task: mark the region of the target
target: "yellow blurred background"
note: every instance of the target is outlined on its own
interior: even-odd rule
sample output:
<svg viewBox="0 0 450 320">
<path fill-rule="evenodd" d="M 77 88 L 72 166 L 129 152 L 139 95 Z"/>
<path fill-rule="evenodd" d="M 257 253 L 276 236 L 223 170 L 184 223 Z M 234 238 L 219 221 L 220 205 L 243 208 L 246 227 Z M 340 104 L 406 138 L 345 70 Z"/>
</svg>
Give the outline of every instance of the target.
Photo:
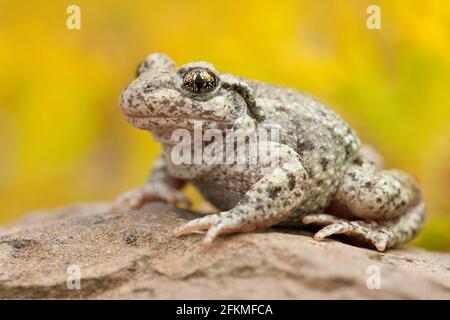
<svg viewBox="0 0 450 320">
<path fill-rule="evenodd" d="M 369 1 L 357 0 L 265 1 L 163 1 L 62 1 L 36 2 L 0 0 L 0 224 L 16 219 L 31 209 L 58 206 L 74 202 L 111 199 L 119 193 L 143 183 L 159 150 L 147 132 L 134 129 L 125 122 L 118 107 L 118 98 L 121 91 L 133 78 L 136 65 L 148 54 L 155 51 L 166 53 L 180 64 L 195 60 L 208 60 L 219 70 L 299 89 L 315 96 L 334 109 L 352 124 L 365 142 L 373 144 L 384 154 L 388 166 L 410 171 L 423 186 L 429 209 L 427 225 L 415 244 L 433 250 L 450 250 L 450 1 Z M 367 8 L 371 3 L 381 7 L 381 31 L 366 28 Z M 67 6 L 77 4 L 81 10 L 81 30 L 69 30 L 66 26 Z"/>
</svg>

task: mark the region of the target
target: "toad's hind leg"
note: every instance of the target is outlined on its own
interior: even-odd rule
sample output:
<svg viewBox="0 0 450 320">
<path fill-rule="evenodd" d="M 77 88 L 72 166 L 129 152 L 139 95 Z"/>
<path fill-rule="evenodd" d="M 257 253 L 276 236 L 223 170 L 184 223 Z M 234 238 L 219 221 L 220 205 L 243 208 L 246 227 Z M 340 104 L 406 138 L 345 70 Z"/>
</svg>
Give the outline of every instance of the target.
<svg viewBox="0 0 450 320">
<path fill-rule="evenodd" d="M 345 234 L 357 238 L 362 238 L 371 242 L 378 250 L 382 251 L 387 247 L 406 242 L 412 239 L 422 227 L 425 213 L 425 205 L 422 198 L 421 192 L 416 183 L 409 175 L 398 170 L 385 170 L 377 171 L 375 165 L 364 159 L 358 159 L 348 170 L 332 201 L 350 213 L 352 220 L 338 218 L 328 215 L 311 215 L 304 218 L 304 222 L 308 224 L 316 224 L 324 226 L 314 237 L 319 240 L 334 234 Z"/>
</svg>

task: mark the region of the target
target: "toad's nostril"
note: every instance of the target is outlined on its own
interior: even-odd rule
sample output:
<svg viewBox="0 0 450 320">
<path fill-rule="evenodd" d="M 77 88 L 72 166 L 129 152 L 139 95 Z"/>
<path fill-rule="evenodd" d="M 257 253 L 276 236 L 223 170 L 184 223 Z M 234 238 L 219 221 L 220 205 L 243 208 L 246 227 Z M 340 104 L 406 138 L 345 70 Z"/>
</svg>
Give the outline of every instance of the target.
<svg viewBox="0 0 450 320">
<path fill-rule="evenodd" d="M 150 93 L 155 91 L 155 87 L 150 84 L 151 83 L 146 83 L 143 88 L 142 91 L 145 93 Z"/>
<path fill-rule="evenodd" d="M 146 83 L 143 87 L 143 92 L 145 93 L 149 93 L 154 91 L 154 90 L 150 84 L 148 83 Z"/>
</svg>

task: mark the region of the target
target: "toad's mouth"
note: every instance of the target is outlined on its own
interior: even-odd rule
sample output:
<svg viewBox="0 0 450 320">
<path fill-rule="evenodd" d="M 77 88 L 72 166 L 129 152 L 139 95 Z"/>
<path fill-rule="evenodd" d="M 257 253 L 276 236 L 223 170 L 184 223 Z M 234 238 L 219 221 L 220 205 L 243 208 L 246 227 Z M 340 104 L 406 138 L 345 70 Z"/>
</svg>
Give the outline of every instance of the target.
<svg viewBox="0 0 450 320">
<path fill-rule="evenodd" d="M 164 121 L 172 120 L 173 121 L 201 121 L 210 122 L 227 123 L 231 123 L 232 121 L 220 119 L 208 118 L 199 118 L 201 117 L 196 118 L 192 118 L 176 116 L 175 117 L 171 116 L 157 116 L 143 115 L 129 114 L 125 114 L 125 117 L 129 119 L 146 119 L 155 121 L 159 120 Z"/>
<path fill-rule="evenodd" d="M 234 120 L 227 120 L 202 117 L 191 117 L 193 118 L 176 116 L 177 117 L 165 116 L 139 115 L 132 114 L 125 114 L 126 120 L 133 126 L 139 129 L 154 131 L 155 130 L 164 130 L 164 131 L 182 128 L 192 132 L 197 126 L 202 126 L 202 130 L 210 128 L 211 129 L 225 129 L 230 127 L 234 124 Z"/>
</svg>

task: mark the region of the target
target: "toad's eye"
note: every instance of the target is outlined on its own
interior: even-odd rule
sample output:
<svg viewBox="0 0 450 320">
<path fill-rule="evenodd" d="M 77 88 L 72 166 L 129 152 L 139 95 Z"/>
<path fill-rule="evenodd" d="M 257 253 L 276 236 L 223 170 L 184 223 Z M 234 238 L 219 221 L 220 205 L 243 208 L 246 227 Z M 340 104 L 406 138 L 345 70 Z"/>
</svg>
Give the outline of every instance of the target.
<svg viewBox="0 0 450 320">
<path fill-rule="evenodd" d="M 199 69 L 200 70 L 193 70 L 186 73 L 183 77 L 183 84 L 186 89 L 191 92 L 197 94 L 208 93 L 213 91 L 217 87 L 218 83 L 216 76 L 212 73 L 208 71 Z"/>
</svg>

